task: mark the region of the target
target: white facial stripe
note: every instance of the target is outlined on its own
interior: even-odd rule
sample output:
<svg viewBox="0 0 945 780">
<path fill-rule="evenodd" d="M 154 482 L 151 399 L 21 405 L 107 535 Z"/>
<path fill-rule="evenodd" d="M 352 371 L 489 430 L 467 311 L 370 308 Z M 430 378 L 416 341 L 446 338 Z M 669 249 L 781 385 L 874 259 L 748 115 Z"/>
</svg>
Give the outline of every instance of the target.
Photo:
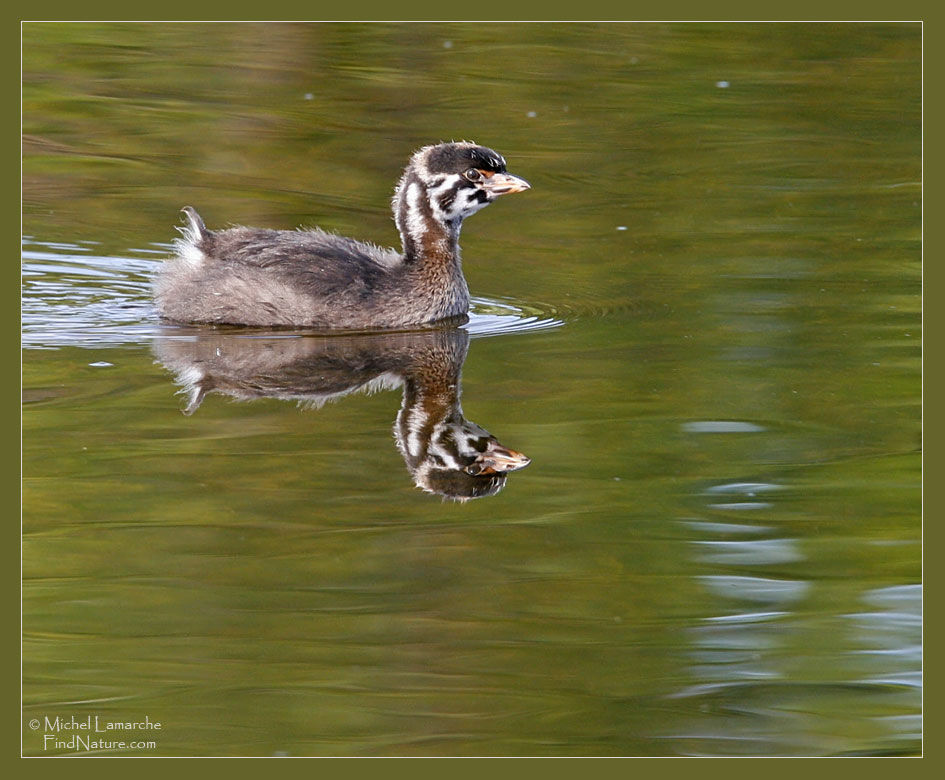
<svg viewBox="0 0 945 780">
<path fill-rule="evenodd" d="M 443 196 L 455 191 L 462 177 L 458 174 L 445 175 L 443 182 L 438 186 L 428 190 L 428 198 L 432 212 L 439 221 L 444 222 L 461 218 L 466 212 L 458 197 L 454 197 L 450 203 L 442 204 Z"/>
<path fill-rule="evenodd" d="M 407 220 L 406 229 L 410 237 L 418 244 L 422 242 L 422 239 L 426 232 L 426 227 L 423 220 L 420 206 L 422 194 L 422 190 L 420 184 L 416 182 L 412 182 L 409 186 L 406 193 L 407 211 Z"/>
<path fill-rule="evenodd" d="M 492 196 L 488 196 L 487 200 L 483 202 L 478 199 L 478 190 L 472 189 L 465 189 L 457 199 L 465 198 L 466 205 L 462 209 L 463 214 L 467 216 L 471 214 L 475 213 L 488 205 L 492 202 Z"/>
<path fill-rule="evenodd" d="M 434 428 L 427 452 L 428 459 L 434 456 L 441 460 L 445 469 L 461 469 L 464 465 L 458 456 L 463 450 L 462 446 L 456 446 L 457 440 L 462 441 L 461 431 L 457 431 L 457 426 L 449 424 L 439 423 Z M 453 438 L 445 434 L 451 430 L 454 434 Z"/>
<path fill-rule="evenodd" d="M 424 432 L 428 422 L 428 416 L 422 406 L 418 405 L 410 409 L 403 409 L 398 420 L 401 430 L 406 429 L 406 435 L 403 439 L 403 444 L 408 454 L 414 458 L 419 458 L 424 454 L 428 441 L 429 435 Z"/>
</svg>

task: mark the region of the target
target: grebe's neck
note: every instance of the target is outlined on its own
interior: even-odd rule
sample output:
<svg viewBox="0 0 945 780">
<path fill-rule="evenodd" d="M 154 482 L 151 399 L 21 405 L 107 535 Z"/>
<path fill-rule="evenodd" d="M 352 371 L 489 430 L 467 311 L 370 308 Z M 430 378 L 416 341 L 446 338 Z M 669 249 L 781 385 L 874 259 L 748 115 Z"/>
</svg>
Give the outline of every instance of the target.
<svg viewBox="0 0 945 780">
<path fill-rule="evenodd" d="M 444 176 L 422 177 L 412 165 L 405 172 L 397 187 L 392 203 L 395 223 L 401 237 L 406 262 L 431 261 L 458 267 L 460 263 L 459 236 L 462 224 L 462 217 L 449 214 L 452 199 L 455 195 L 455 189 L 448 184 Z"/>
</svg>

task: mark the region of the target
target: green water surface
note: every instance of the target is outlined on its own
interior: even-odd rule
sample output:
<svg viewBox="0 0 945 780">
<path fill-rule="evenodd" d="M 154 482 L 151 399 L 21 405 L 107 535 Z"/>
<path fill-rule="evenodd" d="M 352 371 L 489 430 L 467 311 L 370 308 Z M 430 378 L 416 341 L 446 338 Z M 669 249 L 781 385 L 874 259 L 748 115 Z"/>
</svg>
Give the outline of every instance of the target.
<svg viewBox="0 0 945 780">
<path fill-rule="evenodd" d="M 912 24 L 27 24 L 23 27 L 23 752 L 27 755 L 756 755 L 913 755 L 921 751 L 921 26 Z M 328 349 L 388 351 L 385 341 L 321 343 L 306 334 L 176 328 L 160 323 L 150 304 L 149 280 L 168 252 L 181 205 L 195 205 L 211 228 L 237 223 L 284 228 L 315 225 L 389 246 L 397 242 L 388 200 L 408 155 L 420 145 L 464 137 L 497 149 L 533 187 L 467 220 L 462 240 L 466 273 L 475 301 L 460 389 L 464 416 L 532 459 L 492 496 L 459 502 L 420 489 L 392 433 L 402 394 L 379 385 L 323 404 L 313 401 L 313 359 Z M 235 392 L 209 392 L 189 415 L 186 363 L 195 355 L 239 361 L 241 391 L 297 380 L 303 390 L 235 400 Z M 161 729 L 112 735 L 55 728 L 56 719 L 161 722 Z M 153 741 L 137 749 L 69 743 L 74 736 Z"/>
</svg>

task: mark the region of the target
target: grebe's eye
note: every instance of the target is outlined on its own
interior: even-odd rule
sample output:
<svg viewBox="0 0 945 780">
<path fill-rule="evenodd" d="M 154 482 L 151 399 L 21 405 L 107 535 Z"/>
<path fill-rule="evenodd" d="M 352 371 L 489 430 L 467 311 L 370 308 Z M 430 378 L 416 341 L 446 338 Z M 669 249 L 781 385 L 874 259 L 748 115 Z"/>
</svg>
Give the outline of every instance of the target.
<svg viewBox="0 0 945 780">
<path fill-rule="evenodd" d="M 467 180 L 472 181 L 477 181 L 481 179 L 482 175 L 478 169 L 472 168 L 466 171 L 464 175 Z"/>
</svg>

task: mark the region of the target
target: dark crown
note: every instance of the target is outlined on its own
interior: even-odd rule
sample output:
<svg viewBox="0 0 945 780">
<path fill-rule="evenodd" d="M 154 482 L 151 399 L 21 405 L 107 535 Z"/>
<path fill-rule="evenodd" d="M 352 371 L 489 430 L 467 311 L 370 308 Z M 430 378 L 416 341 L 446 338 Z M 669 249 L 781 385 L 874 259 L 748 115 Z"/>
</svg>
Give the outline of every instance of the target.
<svg viewBox="0 0 945 780">
<path fill-rule="evenodd" d="M 493 150 L 488 148 L 464 142 L 444 144 L 428 148 L 426 159 L 428 169 L 435 173 L 461 173 L 470 168 L 475 168 L 497 172 L 506 172 L 506 162 L 503 157 Z"/>
</svg>

